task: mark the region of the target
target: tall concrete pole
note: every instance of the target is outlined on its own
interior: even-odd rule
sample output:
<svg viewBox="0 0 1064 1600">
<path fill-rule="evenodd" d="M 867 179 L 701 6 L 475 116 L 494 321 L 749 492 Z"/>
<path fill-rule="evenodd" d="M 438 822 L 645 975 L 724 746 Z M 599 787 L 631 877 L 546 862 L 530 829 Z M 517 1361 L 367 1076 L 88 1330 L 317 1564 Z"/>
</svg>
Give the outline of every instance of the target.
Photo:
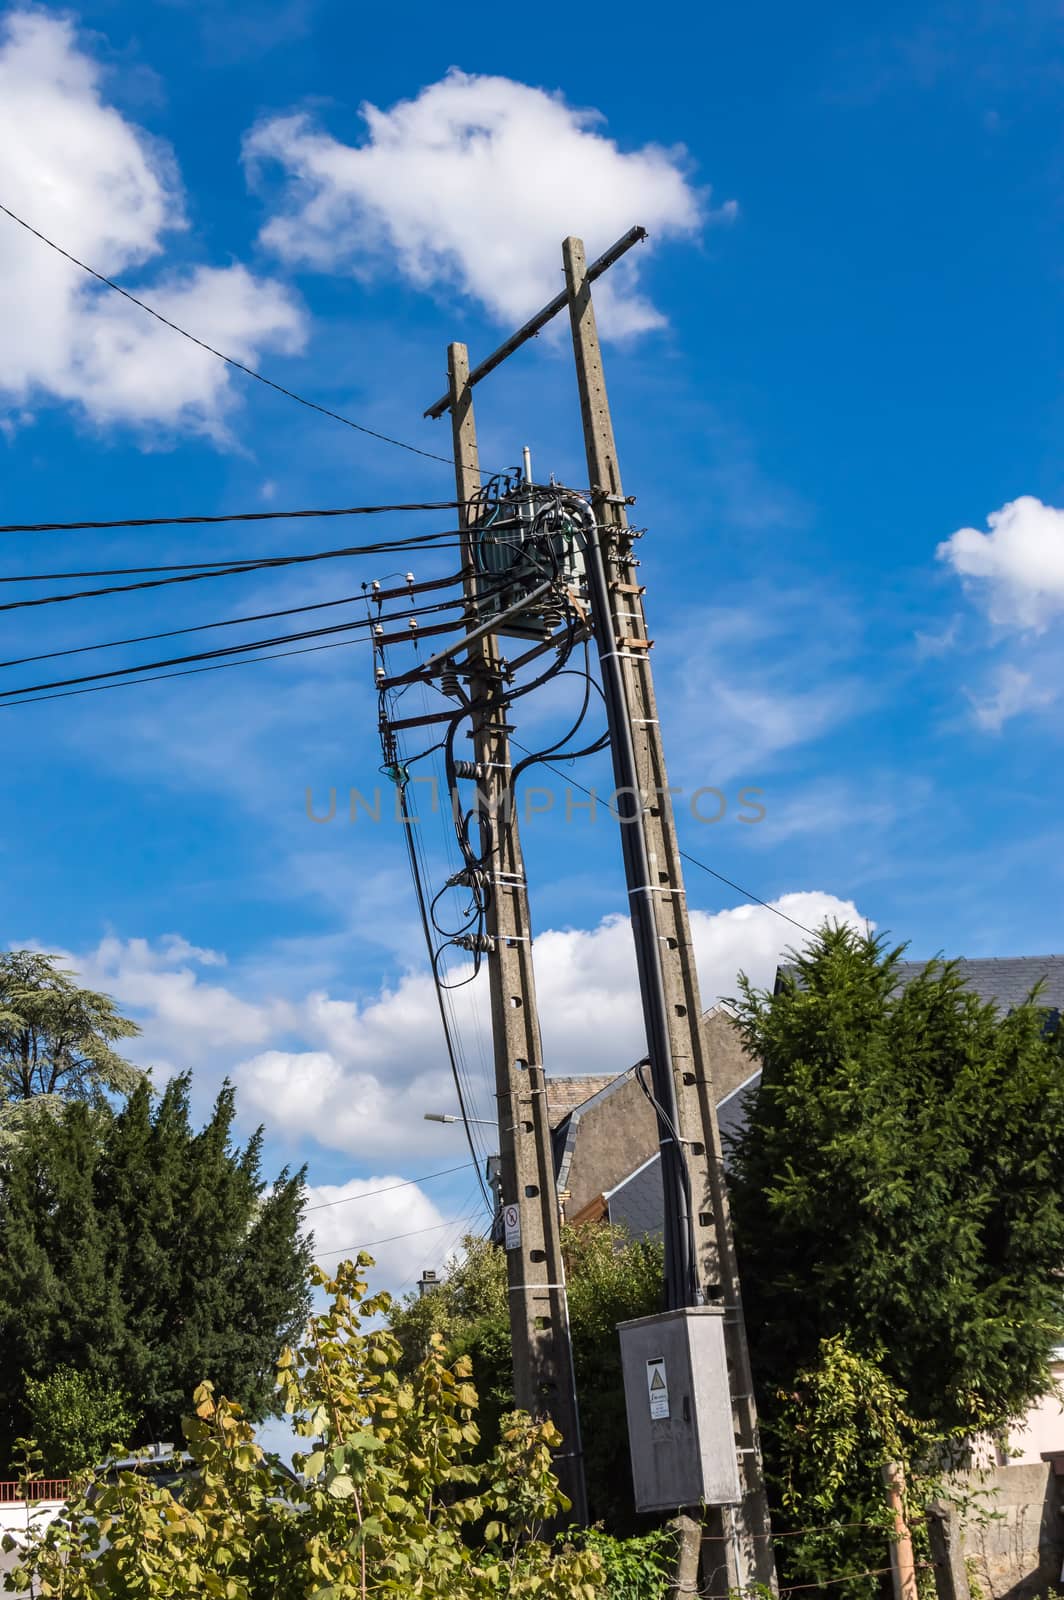
<svg viewBox="0 0 1064 1600">
<path fill-rule="evenodd" d="M 572 1503 L 572 1520 L 587 1523 L 587 1502 L 544 1071 L 533 968 L 531 923 L 516 809 L 508 790 L 511 759 L 505 708 L 494 704 L 502 685 L 496 636 L 489 633 L 478 638 L 468 651 L 475 759 L 481 766 L 480 803 L 495 820 L 486 925 L 491 944 L 488 961 L 499 1124 L 500 1186 L 507 1260 L 515 1403 L 535 1416 L 549 1415 L 564 1438 L 554 1464 L 562 1487 Z M 464 584 L 471 614 L 477 604 L 477 580 L 467 506 L 481 485 L 467 346 L 454 342 L 447 351 L 457 495 L 461 509 Z"/>
<path fill-rule="evenodd" d="M 615 774 L 625 744 L 636 774 L 636 796 L 618 797 L 624 854 L 662 1148 L 662 1168 L 666 1200 L 666 1241 L 676 1262 L 668 1288 L 679 1304 L 723 1303 L 733 1420 L 743 1493 L 741 1506 L 707 1514 L 711 1557 L 718 1576 L 713 1592 L 747 1588 L 754 1583 L 774 1585 L 775 1577 L 752 1382 L 710 1066 L 701 1022 L 702 1010 L 677 837 L 649 658 L 650 643 L 627 517 L 583 244 L 569 237 L 563 253 L 589 478 L 598 533 L 598 549 L 589 560 L 589 589 L 605 688 L 611 678 L 618 682 L 623 706 L 614 746 Z M 595 573 L 600 572 L 603 591 L 596 606 Z"/>
</svg>

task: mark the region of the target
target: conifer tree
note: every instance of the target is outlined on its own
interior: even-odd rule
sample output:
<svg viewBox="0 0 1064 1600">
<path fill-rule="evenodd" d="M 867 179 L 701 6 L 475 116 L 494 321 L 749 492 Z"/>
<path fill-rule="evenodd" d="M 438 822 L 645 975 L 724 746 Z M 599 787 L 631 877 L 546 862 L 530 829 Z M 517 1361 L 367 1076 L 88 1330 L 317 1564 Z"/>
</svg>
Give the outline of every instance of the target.
<svg viewBox="0 0 1064 1600">
<path fill-rule="evenodd" d="M 64 1365 L 120 1386 L 139 1421 L 139 1442 L 178 1438 L 182 1401 L 204 1374 L 241 1402 L 254 1420 L 266 1415 L 272 1402 L 274 1362 L 282 1345 L 297 1335 L 307 1314 L 310 1246 L 303 1236 L 304 1173 L 283 1171 L 270 1187 L 261 1177 L 261 1133 L 240 1150 L 233 1145 L 234 1090 L 225 1084 L 205 1127 L 197 1133 L 190 1123 L 188 1077 L 174 1078 L 154 1105 L 142 1081 L 118 1113 L 73 1101 L 51 1116 L 34 1118 L 6 1155 L 0 1192 L 0 1343 L 6 1354 L 0 1372 L 0 1452 L 9 1455 L 13 1438 L 26 1431 L 25 1379 L 42 1379 Z"/>
<path fill-rule="evenodd" d="M 739 1018 L 747 1048 L 764 1064 L 760 1089 L 748 1098 L 746 1124 L 734 1147 L 729 1185 L 769 1469 L 792 1514 L 859 1520 L 880 1497 L 877 1453 L 886 1437 L 909 1439 L 924 1468 L 948 1443 L 1006 1425 L 1049 1387 L 1049 1352 L 1064 1339 L 1064 1062 L 1059 1020 L 1033 997 L 1006 1014 L 967 989 L 955 964 L 933 962 L 902 986 L 897 967 L 904 951 L 845 927 L 821 933 L 774 993 L 744 985 Z M 868 1406 L 856 1396 L 874 1394 L 894 1407 L 893 1422 L 870 1430 Z M 832 1407 L 852 1411 L 853 1427 L 827 1426 Z M 853 1461 L 833 1457 L 844 1437 L 853 1445 Z"/>
</svg>

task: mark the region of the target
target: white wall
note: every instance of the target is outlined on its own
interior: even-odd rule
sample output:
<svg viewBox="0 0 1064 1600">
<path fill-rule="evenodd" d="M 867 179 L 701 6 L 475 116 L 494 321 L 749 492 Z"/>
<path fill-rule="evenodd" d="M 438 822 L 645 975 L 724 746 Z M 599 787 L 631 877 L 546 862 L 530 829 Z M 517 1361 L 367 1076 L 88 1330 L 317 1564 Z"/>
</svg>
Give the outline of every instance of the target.
<svg viewBox="0 0 1064 1600">
<path fill-rule="evenodd" d="M 1057 1392 L 1044 1398 L 1031 1407 L 1024 1420 L 1010 1431 L 1008 1442 L 1008 1465 L 1024 1465 L 1040 1463 L 1044 1452 L 1064 1451 L 1064 1349 L 1058 1349 L 1052 1369 L 1057 1385 Z"/>
</svg>

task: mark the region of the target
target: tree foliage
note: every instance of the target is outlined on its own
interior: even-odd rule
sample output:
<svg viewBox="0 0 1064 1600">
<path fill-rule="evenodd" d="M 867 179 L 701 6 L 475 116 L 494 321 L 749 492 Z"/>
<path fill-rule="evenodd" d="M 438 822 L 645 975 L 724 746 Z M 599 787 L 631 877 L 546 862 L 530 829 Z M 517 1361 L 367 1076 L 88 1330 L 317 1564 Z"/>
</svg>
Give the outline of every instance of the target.
<svg viewBox="0 0 1064 1600">
<path fill-rule="evenodd" d="M 75 1600 L 161 1600 L 184 1594 L 230 1600 L 375 1600 L 420 1594 L 426 1600 L 486 1600 L 490 1597 L 594 1600 L 603 1587 L 602 1564 L 595 1553 L 539 1537 L 565 1504 L 550 1467 L 555 1430 L 516 1412 L 504 1420 L 496 1446 L 482 1463 L 475 1464 L 477 1398 L 466 1357 L 448 1366 L 437 1335 L 409 1375 L 399 1377 L 397 1340 L 386 1328 L 365 1323 L 389 1309 L 386 1295 L 365 1300 L 364 1255 L 355 1266 L 345 1263 L 334 1280 L 314 1274 L 332 1300 L 324 1314 L 312 1318 L 304 1340 L 281 1354 L 276 1376 L 283 1402 L 310 1448 L 295 1459 L 300 1476 L 294 1481 L 256 1445 L 241 1409 L 201 1384 L 184 1430 L 198 1473 L 179 1496 L 131 1471 L 81 1497 L 42 1535 L 34 1539 L 10 1586 L 35 1582 L 37 1594 Z"/>
<path fill-rule="evenodd" d="M 131 1436 L 137 1420 L 123 1391 L 91 1374 L 62 1365 L 43 1378 L 25 1380 L 25 1406 L 31 1431 L 39 1449 L 44 1470 L 58 1477 L 69 1477 L 102 1461 L 111 1446 Z"/>
<path fill-rule="evenodd" d="M 601 1225 L 563 1228 L 570 1315 L 591 1518 L 604 1520 L 613 1532 L 627 1532 L 634 1522 L 617 1323 L 661 1309 L 663 1254 L 660 1240 L 632 1240 L 621 1230 Z M 498 1417 L 513 1404 L 506 1254 L 483 1240 L 466 1239 L 464 1257 L 432 1292 L 391 1308 L 390 1321 L 409 1371 L 435 1334 L 443 1338 L 450 1358 L 467 1354 L 484 1405 L 485 1438 L 496 1438 Z"/>
<path fill-rule="evenodd" d="M 25 1115 L 18 1107 L 41 1097 L 83 1100 L 100 1108 L 112 1094 L 128 1094 L 144 1075 L 113 1048 L 117 1041 L 139 1034 L 139 1025 L 121 1015 L 112 997 L 76 986 L 74 974 L 61 968 L 54 956 L 26 950 L 0 952 L 0 1113 L 0 1121 L 9 1133 L 19 1128 Z"/>
<path fill-rule="evenodd" d="M 1064 1076 L 1060 1034 L 1036 998 L 1005 1015 L 967 990 L 954 964 L 933 962 L 901 988 L 897 968 L 903 952 L 844 927 L 823 931 L 774 994 L 744 986 L 739 1018 L 747 1048 L 764 1062 L 762 1081 L 733 1154 L 730 1190 L 769 1470 L 790 1519 L 862 1521 L 881 1496 L 878 1466 L 897 1452 L 917 1475 L 950 1458 L 958 1440 L 1004 1425 L 1050 1386 L 1048 1354 L 1064 1333 L 1060 1272 L 1064 1262 Z"/>
<path fill-rule="evenodd" d="M 190 1123 L 189 1079 L 177 1076 L 154 1104 L 143 1081 L 118 1113 L 71 1101 L 52 1116 L 34 1118 L 4 1158 L 0 1188 L 0 1341 L 6 1356 L 0 1371 L 0 1452 L 9 1456 L 14 1437 L 27 1431 L 25 1378 L 41 1381 L 64 1365 L 101 1384 L 120 1383 L 137 1415 L 142 1439 L 174 1438 L 191 1386 L 205 1376 L 239 1399 L 253 1419 L 265 1415 L 273 1396 L 272 1368 L 279 1349 L 302 1323 L 308 1307 L 309 1246 L 300 1233 L 304 1201 L 303 1174 L 283 1172 L 268 1188 L 260 1173 L 261 1132 L 241 1150 L 231 1143 L 235 1094 L 225 1085 L 204 1128 L 197 1132 Z"/>
</svg>

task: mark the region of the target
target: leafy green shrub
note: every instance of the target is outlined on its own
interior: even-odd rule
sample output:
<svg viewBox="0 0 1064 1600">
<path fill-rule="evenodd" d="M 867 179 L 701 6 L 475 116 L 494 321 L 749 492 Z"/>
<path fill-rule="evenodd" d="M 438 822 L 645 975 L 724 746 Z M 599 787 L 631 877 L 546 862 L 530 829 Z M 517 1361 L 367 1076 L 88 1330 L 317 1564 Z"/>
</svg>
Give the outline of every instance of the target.
<svg viewBox="0 0 1064 1600">
<path fill-rule="evenodd" d="M 604 1570 L 606 1600 L 661 1600 L 668 1592 L 674 1569 L 676 1546 L 675 1536 L 671 1529 L 663 1527 L 645 1534 L 622 1539 L 615 1538 L 597 1528 L 590 1529 L 581 1537 L 584 1547 L 598 1556 Z"/>
<path fill-rule="evenodd" d="M 25 1379 L 26 1406 L 45 1470 L 57 1476 L 68 1476 L 100 1462 L 114 1442 L 128 1438 L 137 1421 L 123 1392 L 104 1383 L 93 1375 L 61 1365 L 42 1380 Z"/>
<path fill-rule="evenodd" d="M 628 1444 L 617 1323 L 661 1310 L 663 1254 L 660 1240 L 633 1240 L 616 1226 L 564 1227 L 562 1237 L 591 1517 L 618 1535 L 632 1530 L 636 1525 L 628 1463 Z M 442 1335 L 450 1359 L 468 1354 L 482 1402 L 482 1430 L 486 1444 L 497 1436 L 497 1420 L 512 1404 L 512 1361 L 505 1254 L 485 1240 L 466 1239 L 464 1258 L 433 1292 L 392 1307 L 388 1320 L 402 1348 L 405 1369 L 412 1370 L 433 1334 Z"/>
<path fill-rule="evenodd" d="M 332 1278 L 314 1272 L 332 1302 L 325 1313 L 311 1318 L 302 1344 L 283 1350 L 276 1372 L 282 1403 L 310 1448 L 295 1458 L 296 1480 L 258 1446 L 240 1408 L 201 1384 L 184 1430 L 195 1471 L 178 1496 L 137 1471 L 121 1472 L 114 1483 L 93 1479 L 46 1531 L 32 1536 L 21 1566 L 5 1580 L 9 1593 L 34 1585 L 34 1594 L 71 1600 L 163 1600 L 192 1595 L 219 1600 L 371 1600 L 418 1594 L 424 1600 L 591 1600 L 604 1595 L 604 1564 L 594 1549 L 544 1540 L 543 1533 L 568 1507 L 551 1468 L 551 1452 L 562 1442 L 552 1425 L 515 1412 L 500 1421 L 499 1440 L 485 1462 L 475 1463 L 477 1396 L 465 1357 L 448 1366 L 437 1335 L 411 1374 L 399 1375 L 399 1343 L 386 1327 L 364 1325 L 389 1311 L 387 1295 L 366 1298 L 365 1255 Z"/>
</svg>

